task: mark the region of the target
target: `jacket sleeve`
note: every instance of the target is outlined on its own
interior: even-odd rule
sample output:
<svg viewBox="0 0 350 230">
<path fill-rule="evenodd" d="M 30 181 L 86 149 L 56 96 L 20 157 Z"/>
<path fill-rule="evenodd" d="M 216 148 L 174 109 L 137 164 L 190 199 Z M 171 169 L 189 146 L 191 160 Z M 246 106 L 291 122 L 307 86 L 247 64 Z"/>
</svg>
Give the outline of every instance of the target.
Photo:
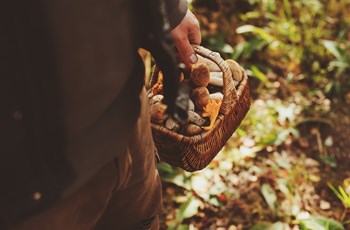
<svg viewBox="0 0 350 230">
<path fill-rule="evenodd" d="M 188 8 L 188 4 L 187 0 L 164 0 L 168 17 L 169 22 L 171 29 L 175 28 L 182 20 L 184 17 L 186 13 Z"/>
</svg>

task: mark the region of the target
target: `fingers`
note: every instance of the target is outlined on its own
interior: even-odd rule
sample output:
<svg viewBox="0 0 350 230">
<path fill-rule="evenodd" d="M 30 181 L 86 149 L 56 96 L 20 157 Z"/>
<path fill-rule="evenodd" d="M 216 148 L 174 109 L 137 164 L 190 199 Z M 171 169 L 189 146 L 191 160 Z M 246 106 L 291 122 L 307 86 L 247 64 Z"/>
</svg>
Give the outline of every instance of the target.
<svg viewBox="0 0 350 230">
<path fill-rule="evenodd" d="M 183 38 L 185 39 L 177 40 L 175 42 L 176 47 L 178 50 L 180 58 L 184 63 L 185 65 L 190 67 L 191 65 L 196 63 L 198 60 L 194 50 L 187 37 Z"/>
<path fill-rule="evenodd" d="M 201 35 L 199 23 L 197 19 L 192 12 L 188 10 L 189 17 L 193 18 L 192 19 L 192 26 L 190 26 L 188 34 L 188 37 L 191 44 L 194 44 L 199 45 L 201 42 Z"/>
<path fill-rule="evenodd" d="M 198 46 L 201 42 L 201 36 L 200 29 L 198 21 L 191 11 L 188 10 L 182 22 L 178 26 L 174 28 L 171 32 L 173 38 L 180 57 L 186 66 L 191 67 L 191 65 L 197 63 L 198 59 L 193 49 L 192 44 L 197 44 Z"/>
</svg>

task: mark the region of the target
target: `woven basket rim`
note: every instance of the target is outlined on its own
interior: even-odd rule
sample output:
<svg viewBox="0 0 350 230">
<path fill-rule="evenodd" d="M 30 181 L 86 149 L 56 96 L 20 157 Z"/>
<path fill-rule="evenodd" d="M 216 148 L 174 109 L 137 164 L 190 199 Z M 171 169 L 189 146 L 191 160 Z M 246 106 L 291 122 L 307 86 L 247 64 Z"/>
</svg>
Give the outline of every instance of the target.
<svg viewBox="0 0 350 230">
<path fill-rule="evenodd" d="M 211 137 L 211 133 L 220 128 L 220 124 L 224 116 L 224 114 L 219 114 L 211 130 L 195 135 L 191 136 L 185 136 L 187 135 L 177 133 L 168 129 L 162 125 L 151 122 L 152 127 L 159 130 L 168 136 L 176 138 L 182 138 L 182 141 L 187 143 L 191 143 L 196 139 L 203 141 L 203 140 L 207 140 Z M 241 82 L 240 82 L 238 86 L 237 93 L 238 99 L 242 95 L 246 85 L 248 81 L 248 77 L 246 73 L 244 72 L 243 78 Z M 233 107 L 235 107 L 236 102 L 235 101 Z"/>
<path fill-rule="evenodd" d="M 200 46 L 194 46 L 194 49 L 197 54 L 210 60 L 220 67 L 224 77 L 229 77 L 224 80 L 224 85 L 220 91 L 224 94 L 219 114 L 214 123 L 214 126 L 209 130 L 196 135 L 190 136 L 172 131 L 168 129 L 163 125 L 151 122 L 152 133 L 156 147 L 158 151 L 161 160 L 173 166 L 179 167 L 189 172 L 197 171 L 206 167 L 222 149 L 227 141 L 235 131 L 249 110 L 250 104 L 248 77 L 244 69 L 237 63 L 234 68 L 240 68 L 238 72 L 240 73 L 242 78 L 235 87 L 233 80 L 232 75 L 235 74 L 237 69 L 231 70 L 226 61 L 223 60 L 219 54 Z M 154 66 L 150 82 L 150 86 L 154 85 L 158 79 L 157 66 Z"/>
<path fill-rule="evenodd" d="M 247 83 L 248 77 L 244 69 L 240 67 L 243 73 L 243 77 L 236 89 L 233 81 L 232 74 L 231 70 L 227 64 L 218 53 L 210 50 L 202 46 L 198 45 L 193 45 L 196 54 L 206 58 L 212 61 L 219 66 L 223 74 L 223 91 L 224 97 L 220 108 L 220 112 L 212 128 L 209 130 L 196 135 L 191 136 L 187 136 L 167 129 L 165 126 L 151 122 L 152 127 L 160 131 L 166 135 L 173 138 L 182 139 L 182 141 L 189 144 L 198 141 L 204 141 L 209 140 L 213 132 L 214 132 L 220 128 L 220 125 L 226 114 L 235 107 L 238 99 L 242 94 Z M 153 68 L 150 84 L 151 86 L 155 84 L 159 72 L 159 68 L 155 65 Z M 221 112 L 223 111 L 227 111 L 226 113 Z"/>
</svg>

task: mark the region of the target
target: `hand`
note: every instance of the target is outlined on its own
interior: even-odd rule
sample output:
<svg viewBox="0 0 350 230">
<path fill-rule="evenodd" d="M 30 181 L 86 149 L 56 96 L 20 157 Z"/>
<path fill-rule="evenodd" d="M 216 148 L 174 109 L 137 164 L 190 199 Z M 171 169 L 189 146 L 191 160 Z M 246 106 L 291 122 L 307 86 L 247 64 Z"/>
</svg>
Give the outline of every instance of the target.
<svg viewBox="0 0 350 230">
<path fill-rule="evenodd" d="M 179 53 L 180 59 L 184 62 L 186 66 L 191 67 L 191 65 L 197 63 L 198 59 L 193 49 L 192 44 L 197 44 L 198 46 L 201 42 L 201 36 L 199 22 L 191 11 L 187 10 L 186 14 L 180 24 L 171 31 L 171 34 L 174 41 L 176 47 Z"/>
</svg>

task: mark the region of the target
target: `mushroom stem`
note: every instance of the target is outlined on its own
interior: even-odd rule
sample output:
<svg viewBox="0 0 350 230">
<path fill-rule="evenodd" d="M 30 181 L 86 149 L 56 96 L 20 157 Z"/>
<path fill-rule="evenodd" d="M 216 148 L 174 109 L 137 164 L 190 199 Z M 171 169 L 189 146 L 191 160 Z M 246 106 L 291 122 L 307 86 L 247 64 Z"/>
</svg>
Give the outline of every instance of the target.
<svg viewBox="0 0 350 230">
<path fill-rule="evenodd" d="M 220 77 L 216 77 L 218 76 L 211 75 L 210 77 L 209 84 L 216 86 L 223 86 L 223 80 L 222 76 Z M 213 73 L 212 71 L 211 73 Z"/>
<path fill-rule="evenodd" d="M 212 99 L 219 101 L 217 100 L 223 100 L 223 94 L 220 92 L 217 92 L 210 94 L 209 98 Z"/>
<path fill-rule="evenodd" d="M 210 71 L 216 72 L 220 72 L 221 71 L 219 67 L 216 63 L 209 59 L 201 56 L 199 55 L 197 55 L 198 59 L 198 63 L 204 63 L 209 67 Z"/>
</svg>

